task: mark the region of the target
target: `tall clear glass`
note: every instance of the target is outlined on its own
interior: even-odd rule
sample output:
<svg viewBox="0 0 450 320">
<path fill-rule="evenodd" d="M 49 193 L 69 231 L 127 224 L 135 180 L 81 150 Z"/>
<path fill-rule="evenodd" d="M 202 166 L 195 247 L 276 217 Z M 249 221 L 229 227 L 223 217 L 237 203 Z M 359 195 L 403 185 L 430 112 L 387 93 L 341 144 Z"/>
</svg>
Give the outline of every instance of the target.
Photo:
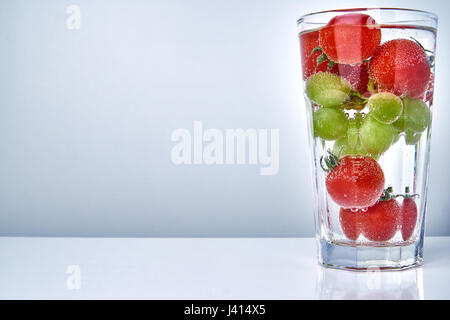
<svg viewBox="0 0 450 320">
<path fill-rule="evenodd" d="M 305 15 L 298 20 L 298 32 L 301 50 L 302 74 L 309 127 L 315 201 L 315 220 L 319 263 L 328 267 L 352 270 L 378 269 L 383 270 L 401 270 L 420 265 L 423 259 L 423 248 L 429 162 L 436 47 L 437 16 L 428 12 L 406 9 L 371 8 L 327 11 Z"/>
</svg>

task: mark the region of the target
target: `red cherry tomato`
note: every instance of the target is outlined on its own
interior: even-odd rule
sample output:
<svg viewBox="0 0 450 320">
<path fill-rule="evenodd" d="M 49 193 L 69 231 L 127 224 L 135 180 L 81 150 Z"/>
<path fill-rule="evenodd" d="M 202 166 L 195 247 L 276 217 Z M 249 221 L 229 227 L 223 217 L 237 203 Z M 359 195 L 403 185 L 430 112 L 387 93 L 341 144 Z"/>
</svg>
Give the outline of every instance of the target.
<svg viewBox="0 0 450 320">
<path fill-rule="evenodd" d="M 333 200 L 344 209 L 363 209 L 375 204 L 380 197 L 383 191 L 385 181 L 384 174 L 381 167 L 372 157 L 364 156 L 345 156 L 339 160 L 338 165 L 330 171 L 326 178 L 326 186 L 328 193 Z"/>
<path fill-rule="evenodd" d="M 362 96 L 369 96 L 370 94 L 368 91 L 369 78 L 369 74 L 368 70 L 369 66 L 368 62 L 363 63 L 355 65 L 354 66 L 346 64 L 338 64 L 337 66 L 338 70 L 338 74 L 345 79 L 351 84 L 355 91 L 359 92 Z"/>
<path fill-rule="evenodd" d="M 404 200 L 400 207 L 400 224 L 402 236 L 403 240 L 406 241 L 410 239 L 414 231 L 416 225 L 418 212 L 417 210 L 417 206 L 413 198 L 404 199 Z"/>
<path fill-rule="evenodd" d="M 325 72 L 328 68 L 329 60 L 326 60 L 318 65 L 317 64 L 317 59 L 323 52 L 315 52 L 312 54 L 313 50 L 319 46 L 319 31 L 310 31 L 305 33 L 300 34 L 301 60 L 302 64 L 303 78 L 305 80 L 309 78 L 312 75 L 317 72 Z M 335 73 L 337 69 L 335 65 L 331 70 L 327 70 Z"/>
<path fill-rule="evenodd" d="M 320 30 L 319 42 L 322 49 L 330 59 L 338 63 L 349 64 L 357 64 L 371 57 L 376 48 L 378 47 L 381 41 L 381 28 L 370 15 L 352 13 L 343 15 L 337 16 L 330 20 L 328 24 Z"/>
<path fill-rule="evenodd" d="M 349 239 L 354 241 L 358 239 L 358 238 L 361 233 L 361 224 L 360 219 L 363 212 L 362 210 L 345 209 L 341 208 L 340 210 L 339 219 L 341 227 L 345 236 Z"/>
<path fill-rule="evenodd" d="M 422 47 L 412 40 L 402 39 L 398 39 L 389 41 L 378 47 L 372 57 L 369 67 L 369 72 L 370 76 L 383 91 L 390 91 L 397 95 L 402 96 L 408 95 L 414 98 L 419 98 L 423 97 L 429 84 L 431 73 L 428 57 Z"/>
<path fill-rule="evenodd" d="M 387 241 L 393 238 L 398 228 L 398 221 L 400 213 L 400 205 L 394 198 L 387 201 L 379 201 L 373 206 L 367 209 L 367 210 L 361 217 L 361 226 L 363 235 L 369 240 L 374 241 Z"/>
</svg>

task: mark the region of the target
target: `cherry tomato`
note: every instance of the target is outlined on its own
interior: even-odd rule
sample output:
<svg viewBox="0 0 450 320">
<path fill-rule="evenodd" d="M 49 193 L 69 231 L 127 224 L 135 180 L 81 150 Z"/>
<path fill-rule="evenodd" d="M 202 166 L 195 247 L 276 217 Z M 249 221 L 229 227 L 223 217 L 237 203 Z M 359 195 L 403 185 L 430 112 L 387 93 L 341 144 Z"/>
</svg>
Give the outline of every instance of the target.
<svg viewBox="0 0 450 320">
<path fill-rule="evenodd" d="M 429 85 L 431 75 L 431 71 L 427 55 L 421 46 L 414 41 L 406 39 L 398 39 L 389 41 L 378 47 L 373 55 L 369 65 L 369 74 L 382 91 L 389 91 L 400 96 L 410 96 L 413 98 L 422 98 Z"/>
<path fill-rule="evenodd" d="M 381 167 L 372 157 L 366 156 L 345 156 L 339 160 L 337 165 L 329 172 L 326 178 L 326 186 L 328 193 L 333 200 L 344 209 L 361 209 L 369 207 L 375 204 L 380 197 L 383 191 L 385 181 L 384 174 Z"/>
<path fill-rule="evenodd" d="M 328 68 L 329 60 L 326 60 L 318 65 L 317 64 L 317 59 L 323 52 L 316 52 L 312 53 L 319 45 L 319 31 L 315 31 L 311 31 L 304 33 L 300 34 L 301 60 L 302 64 L 303 78 L 305 80 L 315 73 L 320 72 L 325 72 Z M 334 66 L 330 71 L 334 74 L 337 70 L 337 66 Z"/>
<path fill-rule="evenodd" d="M 414 231 L 416 225 L 418 212 L 417 210 L 417 206 L 413 198 L 408 198 L 403 200 L 403 202 L 400 207 L 400 222 L 402 237 L 405 242 L 410 239 Z"/>
<path fill-rule="evenodd" d="M 373 206 L 367 209 L 367 210 L 361 217 L 361 226 L 363 235 L 369 240 L 374 241 L 388 241 L 394 237 L 398 227 L 398 221 L 400 213 L 400 205 L 394 198 L 387 201 L 379 201 Z"/>
<path fill-rule="evenodd" d="M 341 208 L 340 210 L 339 219 L 341 227 L 345 236 L 349 239 L 354 241 L 358 239 L 358 238 L 361 233 L 361 216 L 364 212 L 361 210 L 347 209 Z"/>
<path fill-rule="evenodd" d="M 378 47 L 381 41 L 381 28 L 370 15 L 351 13 L 338 16 L 331 19 L 327 25 L 320 30 L 319 44 L 328 57 L 335 62 L 346 64 L 357 64 L 371 57 L 376 48 Z"/>
<path fill-rule="evenodd" d="M 337 64 L 338 74 L 345 79 L 352 85 L 353 89 L 359 93 L 364 96 L 370 96 L 370 93 L 368 92 L 369 76 L 369 65 L 367 61 L 363 63 L 352 66 L 347 64 Z"/>
</svg>

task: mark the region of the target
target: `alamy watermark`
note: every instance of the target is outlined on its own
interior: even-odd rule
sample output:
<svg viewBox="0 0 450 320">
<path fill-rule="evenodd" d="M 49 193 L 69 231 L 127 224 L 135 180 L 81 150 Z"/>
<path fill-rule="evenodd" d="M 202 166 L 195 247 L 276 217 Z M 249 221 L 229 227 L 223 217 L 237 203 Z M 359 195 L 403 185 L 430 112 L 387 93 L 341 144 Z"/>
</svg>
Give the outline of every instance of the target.
<svg viewBox="0 0 450 320">
<path fill-rule="evenodd" d="M 81 10 L 79 6 L 77 5 L 72 5 L 74 4 L 67 6 L 66 11 L 67 17 L 66 21 L 66 25 L 67 29 L 72 30 L 79 30 L 81 27 Z"/>
<path fill-rule="evenodd" d="M 242 165 L 246 164 L 251 165 L 260 165 L 260 175 L 276 175 L 279 170 L 279 129 L 228 129 L 222 130 L 214 128 L 204 130 L 202 121 L 193 121 L 193 131 L 184 128 L 180 128 L 173 131 L 171 137 L 171 141 L 176 143 L 171 150 L 171 161 L 176 165 Z"/>
<path fill-rule="evenodd" d="M 71 265 L 67 267 L 66 272 L 68 275 L 66 282 L 66 285 L 67 289 L 72 290 L 80 290 L 81 288 L 81 270 L 80 266 L 76 265 Z"/>
</svg>

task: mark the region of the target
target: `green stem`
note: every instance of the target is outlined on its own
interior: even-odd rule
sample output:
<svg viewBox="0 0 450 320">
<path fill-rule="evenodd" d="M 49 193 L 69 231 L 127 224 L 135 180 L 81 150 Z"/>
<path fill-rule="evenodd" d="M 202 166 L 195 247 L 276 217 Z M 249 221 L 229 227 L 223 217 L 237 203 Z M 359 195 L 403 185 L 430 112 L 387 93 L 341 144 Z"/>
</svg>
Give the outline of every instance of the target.
<svg viewBox="0 0 450 320">
<path fill-rule="evenodd" d="M 357 97 L 362 100 L 363 100 L 364 103 L 367 103 L 369 99 L 370 98 L 367 98 L 363 96 L 358 92 L 354 92 L 353 91 L 352 96 Z"/>
<path fill-rule="evenodd" d="M 332 152 L 331 150 L 327 150 L 327 151 L 329 155 L 327 156 L 322 156 L 320 159 L 320 165 L 323 170 L 328 173 L 329 172 L 333 170 L 339 163 L 339 157 Z"/>
<path fill-rule="evenodd" d="M 405 199 L 411 199 L 409 198 L 419 197 L 419 195 L 417 194 L 410 194 L 410 188 L 408 187 L 405 188 L 405 194 L 394 194 L 393 192 L 393 188 L 391 187 L 387 187 L 389 188 L 385 189 L 379 201 L 389 201 L 389 200 L 397 198 L 402 197 Z"/>
</svg>

